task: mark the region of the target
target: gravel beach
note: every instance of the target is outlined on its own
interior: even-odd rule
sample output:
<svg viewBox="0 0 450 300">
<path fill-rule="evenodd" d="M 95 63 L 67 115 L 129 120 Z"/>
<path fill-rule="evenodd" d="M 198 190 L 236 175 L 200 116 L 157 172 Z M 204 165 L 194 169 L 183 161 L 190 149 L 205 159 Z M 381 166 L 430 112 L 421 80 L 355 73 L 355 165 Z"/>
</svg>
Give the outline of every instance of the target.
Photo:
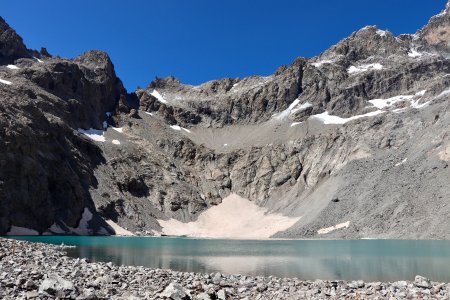
<svg viewBox="0 0 450 300">
<path fill-rule="evenodd" d="M 210 274 L 191 273 L 131 266 L 117 266 L 110 263 L 92 263 L 86 260 L 67 257 L 62 246 L 27 242 L 0 238 L 0 299 L 177 299 L 326 299 L 450 299 L 450 284 L 430 281 L 423 277 L 417 275 L 414 281 L 401 281 L 389 283 L 356 281 L 326 281 L 322 280 L 306 281 L 293 278 L 253 277 L 242 275 L 226 275 L 218 273 Z"/>
</svg>

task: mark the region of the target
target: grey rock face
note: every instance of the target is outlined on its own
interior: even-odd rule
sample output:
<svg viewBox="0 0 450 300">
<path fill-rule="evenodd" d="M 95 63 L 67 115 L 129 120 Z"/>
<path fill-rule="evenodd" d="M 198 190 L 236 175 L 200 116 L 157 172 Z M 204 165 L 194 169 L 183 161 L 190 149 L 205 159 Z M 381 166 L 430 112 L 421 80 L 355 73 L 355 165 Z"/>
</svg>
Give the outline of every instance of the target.
<svg viewBox="0 0 450 300">
<path fill-rule="evenodd" d="M 16 61 L 17 69 L 10 69 L 0 65 L 0 77 L 12 84 L 0 84 L 0 196 L 0 234 L 5 234 L 11 226 L 31 228 L 41 233 L 45 231 L 56 222 L 61 222 L 68 226 L 76 228 L 85 207 L 89 206 L 95 211 L 87 187 L 95 185 L 92 169 L 104 160 L 100 149 L 77 132 L 78 129 L 100 128 L 106 112 L 113 111 L 120 94 L 127 94 L 120 81 L 115 75 L 113 66 L 106 53 L 91 51 L 80 56 L 73 61 L 56 58 L 46 58 L 41 62 L 34 59 L 23 58 L 25 54 L 16 54 L 22 57 Z M 21 48 L 14 44 L 18 39 L 6 39 L 4 46 L 12 49 Z M 0 31 L 1 37 L 11 35 L 12 29 L 2 24 Z"/>
</svg>

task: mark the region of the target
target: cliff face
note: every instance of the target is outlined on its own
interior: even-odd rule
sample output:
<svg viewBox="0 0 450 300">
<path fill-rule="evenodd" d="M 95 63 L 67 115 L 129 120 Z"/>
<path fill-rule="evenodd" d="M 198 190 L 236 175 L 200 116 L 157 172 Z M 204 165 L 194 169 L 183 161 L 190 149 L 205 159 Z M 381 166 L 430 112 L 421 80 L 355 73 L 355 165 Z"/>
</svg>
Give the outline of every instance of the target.
<svg viewBox="0 0 450 300">
<path fill-rule="evenodd" d="M 101 128 L 106 112 L 113 110 L 120 95 L 126 93 L 120 80 L 116 77 L 112 63 L 106 54 L 98 51 L 91 51 L 71 60 L 43 56 L 31 57 L 38 54 L 26 49 L 20 37 L 1 19 L 0 19 L 2 60 L 11 64 L 0 66 L 0 162 L 0 233 L 6 233 L 12 226 L 31 228 L 43 233 L 57 221 L 76 228 L 86 205 L 95 210 L 87 188 L 96 184 L 93 169 L 104 160 L 101 149 L 86 139 L 78 132 L 78 128 Z"/>
<path fill-rule="evenodd" d="M 450 62 L 445 28 L 450 27 L 450 18 L 447 9 L 415 34 L 397 36 L 374 27 L 365 27 L 318 56 L 310 59 L 300 58 L 288 66 L 281 67 L 271 76 L 215 80 L 196 86 L 184 85 L 173 77 L 155 80 L 146 88 L 127 95 L 107 55 L 95 50 L 72 60 L 41 56 L 26 49 L 19 37 L 3 21 L 1 43 L 3 64 L 0 68 L 0 124 L 0 234 L 22 227 L 49 233 L 109 233 L 113 231 L 102 220 L 109 219 L 133 231 L 160 231 L 158 219 L 174 218 L 185 222 L 196 220 L 201 212 L 220 203 L 229 193 L 236 193 L 272 211 L 302 218 L 292 227 L 276 235 L 280 237 L 327 237 L 340 238 L 379 237 L 448 238 L 450 225 L 446 206 L 449 198 L 450 104 Z M 319 230 L 348 222 L 348 228 L 319 235 Z M 104 120 L 111 126 L 104 132 L 87 129 L 102 130 Z M 18 68 L 7 68 L 12 59 Z"/>
</svg>

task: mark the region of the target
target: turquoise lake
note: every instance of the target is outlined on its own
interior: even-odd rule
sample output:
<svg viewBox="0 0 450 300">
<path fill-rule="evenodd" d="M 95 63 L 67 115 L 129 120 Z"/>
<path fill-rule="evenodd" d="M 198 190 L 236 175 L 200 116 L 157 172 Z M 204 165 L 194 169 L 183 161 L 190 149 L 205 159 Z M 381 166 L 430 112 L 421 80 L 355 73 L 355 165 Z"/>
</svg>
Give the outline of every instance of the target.
<svg viewBox="0 0 450 300">
<path fill-rule="evenodd" d="M 192 272 L 240 274 L 263 276 L 294 277 L 306 280 L 322 279 L 335 280 L 393 281 L 402 280 L 413 280 L 415 275 L 419 274 L 435 281 L 450 282 L 450 241 L 367 240 L 223 240 L 158 237 L 91 237 L 69 236 L 31 236 L 27 237 L 13 237 L 17 239 L 55 244 L 73 245 L 78 247 L 67 250 L 69 256 L 74 257 L 87 258 L 92 261 L 112 262 L 119 265 L 132 265 Z"/>
</svg>

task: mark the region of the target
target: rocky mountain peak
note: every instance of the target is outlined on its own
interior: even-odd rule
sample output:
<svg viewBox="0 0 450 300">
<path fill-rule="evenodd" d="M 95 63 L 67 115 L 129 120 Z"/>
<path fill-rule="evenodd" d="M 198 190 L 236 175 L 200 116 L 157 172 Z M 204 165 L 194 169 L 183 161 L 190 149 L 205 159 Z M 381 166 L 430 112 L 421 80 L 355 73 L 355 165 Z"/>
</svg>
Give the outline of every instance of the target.
<svg viewBox="0 0 450 300">
<path fill-rule="evenodd" d="M 148 89 L 168 88 L 173 87 L 178 87 L 182 84 L 181 83 L 178 79 L 173 76 L 169 76 L 165 78 L 156 77 L 150 84 L 149 83 Z"/>
<path fill-rule="evenodd" d="M 13 63 L 17 58 L 31 57 L 30 53 L 27 49 L 23 42 L 22 38 L 18 35 L 14 29 L 13 30 L 1 16 L 0 18 L 0 64 L 6 64 Z"/>
<path fill-rule="evenodd" d="M 417 36 L 420 41 L 424 44 L 423 47 L 427 50 L 436 51 L 445 56 L 450 56 L 450 2 L 448 2 L 444 10 L 440 13 L 432 17 L 427 25 L 423 29 L 419 30 Z"/>
</svg>

